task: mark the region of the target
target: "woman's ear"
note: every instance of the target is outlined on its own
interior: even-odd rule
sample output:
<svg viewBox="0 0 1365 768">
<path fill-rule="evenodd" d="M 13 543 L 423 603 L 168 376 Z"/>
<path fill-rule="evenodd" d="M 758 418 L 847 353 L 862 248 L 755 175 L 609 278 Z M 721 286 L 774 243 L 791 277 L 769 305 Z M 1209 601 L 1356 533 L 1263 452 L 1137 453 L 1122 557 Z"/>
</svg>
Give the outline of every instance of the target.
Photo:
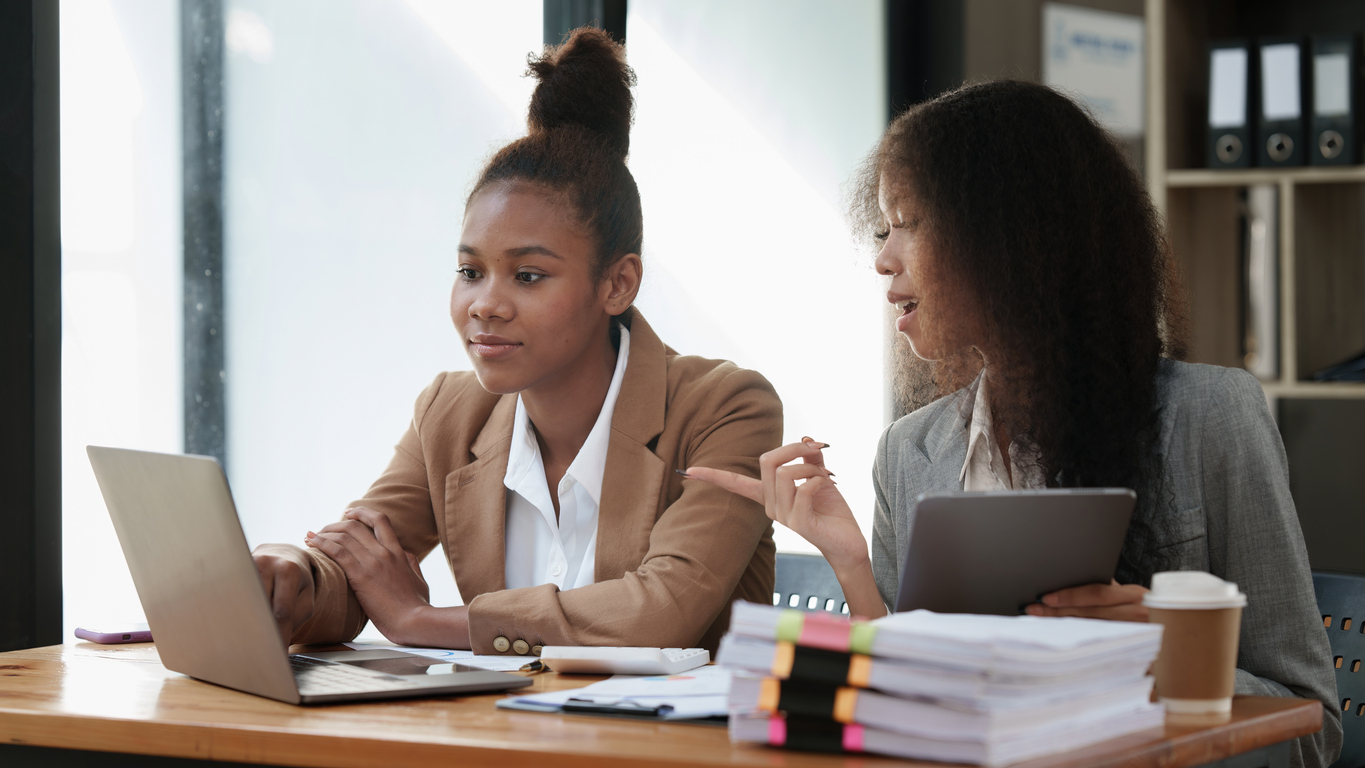
<svg viewBox="0 0 1365 768">
<path fill-rule="evenodd" d="M 641 286 L 643 264 L 639 254 L 631 253 L 620 258 L 608 268 L 601 288 L 604 308 L 611 316 L 618 316 L 631 307 Z"/>
</svg>

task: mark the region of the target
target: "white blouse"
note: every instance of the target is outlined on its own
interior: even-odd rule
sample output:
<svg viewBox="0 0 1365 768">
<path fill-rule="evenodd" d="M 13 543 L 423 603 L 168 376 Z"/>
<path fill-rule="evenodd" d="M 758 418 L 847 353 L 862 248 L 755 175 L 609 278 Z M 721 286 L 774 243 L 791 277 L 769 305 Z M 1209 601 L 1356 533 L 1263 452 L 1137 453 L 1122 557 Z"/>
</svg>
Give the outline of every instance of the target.
<svg viewBox="0 0 1365 768">
<path fill-rule="evenodd" d="M 993 432 L 991 415 L 986 392 L 986 376 L 984 371 L 978 378 L 970 428 L 967 455 L 959 477 L 964 491 L 984 491 L 1040 489 L 1045 487 L 1041 470 L 1034 457 L 1016 441 L 1010 445 L 1010 474 L 1006 479 L 1003 455 L 999 449 Z"/>
<path fill-rule="evenodd" d="M 628 360 L 630 331 L 620 326 L 619 352 L 613 376 L 599 415 L 588 436 L 558 485 L 559 513 L 557 521 L 535 432 L 520 396 L 517 402 L 508 466 L 503 482 L 507 490 L 505 532 L 505 588 L 512 589 L 552 583 L 562 590 L 594 584 L 595 551 L 599 508 L 613 414 Z"/>
</svg>

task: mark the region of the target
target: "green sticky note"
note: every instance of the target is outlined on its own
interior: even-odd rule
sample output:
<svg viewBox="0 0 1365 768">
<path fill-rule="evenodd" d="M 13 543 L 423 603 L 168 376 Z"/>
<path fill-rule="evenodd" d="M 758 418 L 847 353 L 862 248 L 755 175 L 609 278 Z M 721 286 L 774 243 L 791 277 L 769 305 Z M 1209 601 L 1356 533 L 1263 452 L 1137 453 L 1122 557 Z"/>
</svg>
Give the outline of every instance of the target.
<svg viewBox="0 0 1365 768">
<path fill-rule="evenodd" d="M 790 609 L 783 611 L 778 618 L 777 627 L 777 640 L 798 643 L 800 639 L 804 623 L 804 613 L 798 610 Z"/>
<path fill-rule="evenodd" d="M 875 626 L 864 622 L 854 622 L 850 628 L 849 643 L 849 652 L 872 656 L 872 645 L 877 631 Z"/>
</svg>

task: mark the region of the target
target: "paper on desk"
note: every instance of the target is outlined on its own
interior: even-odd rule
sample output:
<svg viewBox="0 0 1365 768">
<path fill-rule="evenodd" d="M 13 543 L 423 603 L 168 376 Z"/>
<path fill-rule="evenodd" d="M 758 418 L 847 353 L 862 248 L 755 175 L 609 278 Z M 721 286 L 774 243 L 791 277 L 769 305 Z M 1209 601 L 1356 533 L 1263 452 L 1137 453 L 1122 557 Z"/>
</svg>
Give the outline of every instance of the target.
<svg viewBox="0 0 1365 768">
<path fill-rule="evenodd" d="M 668 676 L 650 676 L 618 675 L 577 690 L 590 691 L 596 695 L 615 695 L 623 698 L 689 696 L 728 696 L 730 690 L 731 672 L 726 668 L 710 665 L 696 668 L 680 674 Z"/>
<path fill-rule="evenodd" d="M 664 719 L 692 719 L 727 715 L 731 675 L 728 669 L 716 666 L 705 666 L 674 676 L 637 676 L 619 675 L 584 687 L 525 696 L 513 696 L 498 702 L 498 707 L 516 709 L 520 708 L 555 711 L 564 706 L 570 699 L 605 704 L 631 703 L 648 709 L 667 708 L 659 715 Z"/>
<path fill-rule="evenodd" d="M 515 671 L 527 664 L 536 661 L 538 657 L 528 656 L 477 655 L 471 651 L 446 649 L 424 648 L 351 642 L 343 645 L 354 650 L 382 650 L 397 651 L 491 671 Z"/>
<path fill-rule="evenodd" d="M 557 712 L 571 699 L 584 700 L 599 704 L 618 704 L 628 702 L 646 709 L 667 708 L 660 712 L 659 717 L 667 720 L 696 719 L 728 715 L 728 695 L 716 696 L 632 697 L 628 699 L 617 696 L 600 696 L 580 693 L 579 689 L 522 697 L 510 697 L 497 702 L 497 707 L 505 709 L 530 709 L 547 712 Z"/>
</svg>

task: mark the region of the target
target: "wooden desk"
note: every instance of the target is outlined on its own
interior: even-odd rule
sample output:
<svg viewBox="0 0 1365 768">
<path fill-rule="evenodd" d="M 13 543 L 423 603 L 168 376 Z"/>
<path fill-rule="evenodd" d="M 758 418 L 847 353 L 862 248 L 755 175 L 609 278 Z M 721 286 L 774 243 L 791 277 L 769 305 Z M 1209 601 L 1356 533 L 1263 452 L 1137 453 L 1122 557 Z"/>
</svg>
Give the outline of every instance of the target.
<svg viewBox="0 0 1365 768">
<path fill-rule="evenodd" d="M 414 767 L 419 766 L 513 768 L 520 766 L 763 766 L 872 768 L 913 763 L 866 756 L 848 757 L 783 751 L 754 746 L 731 746 L 724 728 L 495 710 L 494 703 L 501 694 L 317 707 L 297 707 L 202 683 L 164 669 L 152 644 L 108 646 L 83 643 L 0 653 L 0 765 L 30 761 L 37 750 L 10 745 L 164 756 L 202 760 L 322 768 Z M 1318 701 L 1250 697 L 1236 699 L 1231 721 L 1211 725 L 1169 718 L 1165 728 L 1025 764 L 1031 768 L 1086 766 L 1176 768 L 1210 763 L 1271 746 L 1271 755 L 1288 752 L 1275 744 L 1319 730 L 1323 711 Z M 577 687 L 599 678 L 542 674 L 527 692 Z M 61 765 L 82 764 L 75 758 L 63 757 Z M 117 765 L 112 757 L 99 764 Z"/>
</svg>

